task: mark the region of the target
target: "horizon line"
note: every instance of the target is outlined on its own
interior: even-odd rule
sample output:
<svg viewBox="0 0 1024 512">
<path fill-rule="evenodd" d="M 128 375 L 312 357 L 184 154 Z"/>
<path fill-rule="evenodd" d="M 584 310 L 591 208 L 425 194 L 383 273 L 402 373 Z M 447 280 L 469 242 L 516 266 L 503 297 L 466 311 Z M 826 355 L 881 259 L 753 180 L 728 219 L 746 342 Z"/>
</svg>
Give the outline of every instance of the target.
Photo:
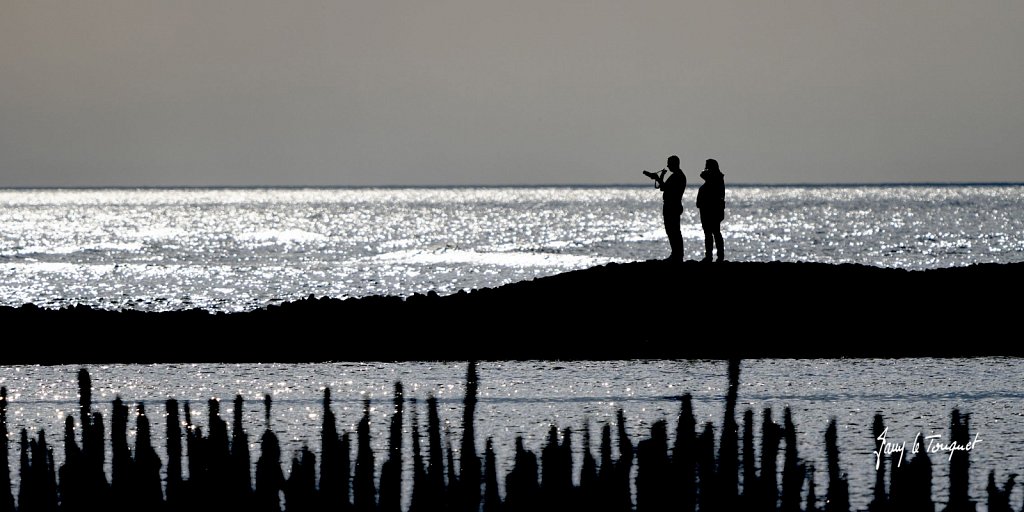
<svg viewBox="0 0 1024 512">
<path fill-rule="evenodd" d="M 547 184 L 379 184 L 343 185 L 339 184 L 325 185 L 307 184 L 285 185 L 93 185 L 74 185 L 0 186 L 0 191 L 49 190 L 136 190 L 213 189 L 234 190 L 257 189 L 286 189 L 290 190 L 313 189 L 435 189 L 450 188 L 463 189 L 480 188 L 489 189 L 512 188 L 650 188 L 651 184 L 623 183 L 551 183 Z M 816 188 L 835 187 L 944 187 L 971 186 L 1024 186 L 1024 181 L 967 181 L 963 182 L 836 182 L 830 183 L 818 182 L 770 183 L 749 182 L 745 183 L 731 183 L 727 186 L 744 188 L 761 187 L 783 188 L 788 187 L 812 187 Z"/>
</svg>

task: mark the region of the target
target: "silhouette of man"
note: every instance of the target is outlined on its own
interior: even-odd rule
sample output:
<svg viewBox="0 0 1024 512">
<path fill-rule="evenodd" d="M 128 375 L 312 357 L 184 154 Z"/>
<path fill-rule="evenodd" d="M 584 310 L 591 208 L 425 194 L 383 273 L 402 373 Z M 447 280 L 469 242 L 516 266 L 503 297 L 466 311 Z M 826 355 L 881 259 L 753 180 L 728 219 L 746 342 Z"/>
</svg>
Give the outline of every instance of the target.
<svg viewBox="0 0 1024 512">
<path fill-rule="evenodd" d="M 656 181 L 655 187 L 663 191 L 663 213 L 666 232 L 670 241 L 671 254 L 667 260 L 679 262 L 684 261 L 684 248 L 680 225 L 680 218 L 683 211 L 682 198 L 686 185 L 686 178 L 680 167 L 680 160 L 678 156 L 674 155 L 667 158 L 667 167 L 670 172 L 667 178 L 665 169 L 659 174 L 643 172 Z"/>
</svg>

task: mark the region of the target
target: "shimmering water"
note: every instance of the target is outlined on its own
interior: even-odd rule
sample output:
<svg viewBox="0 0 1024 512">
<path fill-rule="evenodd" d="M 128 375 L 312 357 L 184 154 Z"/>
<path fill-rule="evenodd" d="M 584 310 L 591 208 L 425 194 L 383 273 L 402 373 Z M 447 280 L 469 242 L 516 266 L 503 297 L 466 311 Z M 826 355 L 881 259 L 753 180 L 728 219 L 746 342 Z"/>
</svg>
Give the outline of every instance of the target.
<svg viewBox="0 0 1024 512">
<path fill-rule="evenodd" d="M 884 413 L 891 440 L 912 442 L 916 433 L 939 434 L 948 441 L 951 408 L 971 414 L 971 433 L 979 433 L 982 441 L 971 453 L 971 495 L 983 501 L 988 470 L 995 469 L 1001 483 L 1009 473 L 1024 473 L 1024 453 L 1019 445 L 1024 433 L 1024 359 L 984 358 L 980 359 L 848 360 L 756 360 L 743 362 L 738 412 L 755 410 L 758 435 L 762 408 L 772 407 L 775 420 L 781 424 L 783 407 L 790 406 L 797 426 L 800 455 L 815 464 L 819 496 L 825 495 L 824 432 L 831 417 L 837 417 L 842 469 L 849 474 L 852 504 L 863 510 L 869 501 L 874 478 L 872 419 L 876 412 Z M 276 398 L 271 428 L 281 437 L 283 454 L 288 457 L 305 444 L 318 451 L 322 390 L 331 387 L 339 428 L 353 433 L 362 412 L 362 400 L 369 397 L 373 405 L 371 427 L 379 472 L 390 415 L 393 383 L 403 381 L 406 398 L 417 398 L 420 423 L 426 422 L 425 398 L 432 393 L 440 399 L 442 421 L 448 422 L 453 447 L 459 446 L 465 364 L 425 363 L 367 364 L 114 365 L 91 368 L 95 400 L 109 422 L 110 401 L 118 394 L 128 402 L 145 401 L 154 426 L 159 455 L 166 461 L 161 402 L 169 397 L 193 401 L 195 424 L 206 426 L 206 399 L 220 398 L 230 426 L 230 400 L 238 393 L 246 399 L 244 423 L 250 436 L 254 462 L 258 454 L 258 437 L 265 426 L 261 398 L 267 392 Z M 727 384 L 725 363 L 708 361 L 620 361 L 616 362 L 487 362 L 479 364 L 480 398 L 477 410 L 477 447 L 482 452 L 485 437 L 493 437 L 501 473 L 509 470 L 516 435 L 524 436 L 528 448 L 538 451 L 550 424 L 572 428 L 578 475 L 582 446 L 581 428 L 588 422 L 595 429 L 614 420 L 616 409 L 623 408 L 633 441 L 646 437 L 654 420 L 669 419 L 671 435 L 679 408 L 678 396 L 691 392 L 698 422 L 712 421 L 719 436 Z M 60 447 L 64 415 L 77 413 L 76 367 L 0 367 L 0 384 L 10 389 L 10 429 L 47 429 L 52 443 Z M 933 454 L 935 498 L 945 501 L 949 463 L 943 455 Z M 412 414 L 408 405 L 405 417 L 406 449 L 411 449 Z M 11 452 L 12 467 L 16 468 L 16 453 Z M 58 448 L 56 456 L 58 464 L 64 456 Z M 1020 490 L 1012 498 L 1020 504 Z"/>
<path fill-rule="evenodd" d="M 434 290 L 441 294 L 507 283 L 605 263 L 664 258 L 668 251 L 660 213 L 660 194 L 652 188 L 571 188 L 292 189 L 0 190 L 0 305 L 33 303 L 50 308 L 80 303 L 101 308 L 247 310 L 308 296 L 352 297 L 379 294 L 404 296 Z M 738 261 L 790 261 L 849 262 L 914 269 L 955 266 L 980 262 L 1024 262 L 1024 186 L 987 186 L 730 187 L 723 230 L 729 258 Z M 683 230 L 689 259 L 702 257 L 703 240 L 692 188 L 684 196 Z"/>
</svg>

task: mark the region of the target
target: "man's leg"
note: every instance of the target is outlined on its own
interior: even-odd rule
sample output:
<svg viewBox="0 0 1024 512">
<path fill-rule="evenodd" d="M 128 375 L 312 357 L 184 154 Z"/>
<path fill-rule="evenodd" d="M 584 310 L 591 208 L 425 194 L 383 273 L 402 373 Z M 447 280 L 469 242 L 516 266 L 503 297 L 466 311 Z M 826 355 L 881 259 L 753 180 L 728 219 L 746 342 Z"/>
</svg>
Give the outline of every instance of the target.
<svg viewBox="0 0 1024 512">
<path fill-rule="evenodd" d="M 664 215 L 667 235 L 669 240 L 672 253 L 671 259 L 682 261 L 684 259 L 683 240 L 681 235 L 680 220 L 680 213 L 666 209 Z"/>
</svg>

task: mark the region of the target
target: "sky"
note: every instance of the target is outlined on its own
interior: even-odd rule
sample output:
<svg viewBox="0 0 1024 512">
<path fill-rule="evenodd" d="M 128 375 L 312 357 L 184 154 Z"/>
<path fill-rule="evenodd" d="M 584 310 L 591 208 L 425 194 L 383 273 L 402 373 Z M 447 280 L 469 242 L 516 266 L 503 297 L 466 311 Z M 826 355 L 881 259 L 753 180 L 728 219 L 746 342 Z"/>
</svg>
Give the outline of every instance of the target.
<svg viewBox="0 0 1024 512">
<path fill-rule="evenodd" d="M 667 155 L 678 155 L 692 181 L 708 158 L 717 158 L 731 183 L 1024 182 L 1024 3 L 1019 0 L 719 0 L 697 1 L 663 0 L 0 0 L 0 187 L 63 186 L 274 186 L 648 184 L 640 171 L 663 169 Z"/>
</svg>

